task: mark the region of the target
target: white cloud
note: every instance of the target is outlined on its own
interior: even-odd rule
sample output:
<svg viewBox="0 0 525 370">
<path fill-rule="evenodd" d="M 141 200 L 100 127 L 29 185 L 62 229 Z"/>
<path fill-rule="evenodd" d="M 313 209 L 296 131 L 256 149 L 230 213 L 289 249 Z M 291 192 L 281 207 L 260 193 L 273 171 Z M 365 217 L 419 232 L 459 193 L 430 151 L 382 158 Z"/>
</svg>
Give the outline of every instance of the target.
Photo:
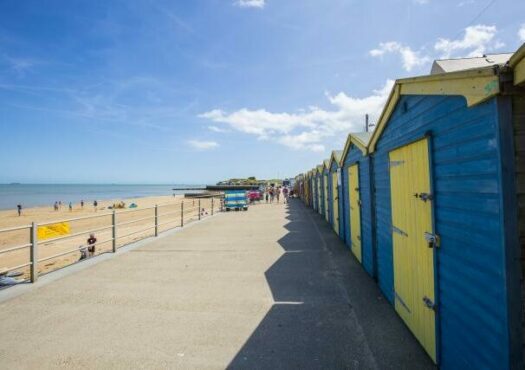
<svg viewBox="0 0 525 370">
<path fill-rule="evenodd" d="M 392 41 L 390 42 L 380 43 L 378 48 L 370 50 L 370 55 L 374 57 L 381 57 L 388 53 L 399 53 L 400 56 L 403 62 L 403 66 L 406 71 L 411 71 L 415 67 L 419 67 L 425 65 L 432 60 L 427 56 L 421 55 L 421 52 L 412 50 L 409 46 L 406 46 L 398 42 Z"/>
<path fill-rule="evenodd" d="M 433 47 L 436 51 L 441 53 L 441 58 L 448 58 L 462 52 L 464 57 L 464 53 L 468 53 L 466 57 L 473 57 L 482 56 L 489 49 L 496 49 L 504 46 L 504 44 L 494 39 L 497 31 L 496 26 L 478 25 L 466 27 L 463 39 L 454 40 L 439 38 Z"/>
<path fill-rule="evenodd" d="M 264 8 L 265 4 L 265 0 L 239 0 L 234 3 L 237 5 L 237 6 L 245 8 L 260 8 L 260 9 Z"/>
<path fill-rule="evenodd" d="M 209 130 L 218 133 L 224 133 L 229 132 L 229 130 L 222 128 L 221 128 L 217 126 L 211 125 L 207 127 Z"/>
<path fill-rule="evenodd" d="M 188 140 L 188 144 L 195 149 L 200 150 L 208 150 L 213 149 L 218 147 L 219 145 L 217 142 L 213 141 L 192 140 L 191 140 Z"/>
<path fill-rule="evenodd" d="M 293 149 L 298 150 L 324 151 L 324 140 L 340 135 L 345 135 L 350 132 L 359 132 L 364 130 L 364 118 L 366 113 L 374 117 L 378 117 L 389 94 L 393 85 L 394 81 L 388 80 L 382 89 L 373 91 L 372 95 L 362 98 L 357 98 L 349 96 L 342 92 L 334 96 L 327 94 L 327 98 L 334 109 L 330 110 L 325 110 L 318 107 L 312 107 L 292 113 L 284 112 L 277 113 L 262 109 L 252 110 L 245 108 L 229 113 L 218 108 L 199 115 L 199 117 L 226 124 L 231 128 L 242 133 L 253 135 L 262 140 L 271 140 Z"/>
<path fill-rule="evenodd" d="M 370 50 L 369 53 L 372 57 L 382 57 L 387 54 L 392 53 L 398 53 L 403 63 L 403 67 L 406 71 L 410 71 L 416 67 L 426 66 L 432 59 L 458 57 L 476 57 L 481 56 L 488 51 L 494 51 L 506 45 L 500 41 L 496 37 L 497 30 L 496 26 L 480 25 L 465 27 L 463 38 L 455 40 L 440 38 L 435 42 L 433 52 L 427 51 L 423 48 L 415 50 L 408 46 L 396 41 L 384 42 L 380 43 L 378 48 Z M 517 34 L 525 42 L 525 23 Z"/>
<path fill-rule="evenodd" d="M 525 24 L 522 24 L 521 27 L 518 32 L 518 36 L 520 39 L 520 41 L 525 42 Z"/>
<path fill-rule="evenodd" d="M 424 5 L 429 3 L 431 1 L 429 0 L 413 0 L 413 2 L 419 5 Z"/>
</svg>

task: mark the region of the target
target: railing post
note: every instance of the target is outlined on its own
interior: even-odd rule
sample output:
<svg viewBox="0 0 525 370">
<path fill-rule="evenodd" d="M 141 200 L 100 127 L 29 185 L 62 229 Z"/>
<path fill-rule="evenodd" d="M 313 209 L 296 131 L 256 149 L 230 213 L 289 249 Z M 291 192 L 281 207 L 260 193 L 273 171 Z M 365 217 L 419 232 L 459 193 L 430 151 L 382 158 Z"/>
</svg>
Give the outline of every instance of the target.
<svg viewBox="0 0 525 370">
<path fill-rule="evenodd" d="M 30 258 L 31 265 L 30 274 L 30 279 L 32 283 L 36 282 L 38 278 L 38 237 L 37 233 L 38 227 L 36 223 L 32 222 L 30 233 L 30 243 L 31 241 Z"/>
<path fill-rule="evenodd" d="M 211 215 L 215 214 L 214 213 L 214 197 L 212 197 L 211 204 Z"/>
<path fill-rule="evenodd" d="M 113 210 L 112 215 L 112 251 L 114 254 L 117 250 L 117 233 L 116 226 L 117 228 L 116 221 L 116 212 L 117 211 Z"/>
<path fill-rule="evenodd" d="M 182 199 L 181 206 L 181 227 L 185 226 L 184 225 L 184 202 Z"/>
<path fill-rule="evenodd" d="M 201 201 L 199 198 L 198 203 L 198 220 L 201 220 Z"/>
<path fill-rule="evenodd" d="M 154 216 L 155 222 L 155 237 L 159 236 L 158 235 L 158 206 L 156 203 L 154 211 L 155 213 L 155 218 Z"/>
</svg>

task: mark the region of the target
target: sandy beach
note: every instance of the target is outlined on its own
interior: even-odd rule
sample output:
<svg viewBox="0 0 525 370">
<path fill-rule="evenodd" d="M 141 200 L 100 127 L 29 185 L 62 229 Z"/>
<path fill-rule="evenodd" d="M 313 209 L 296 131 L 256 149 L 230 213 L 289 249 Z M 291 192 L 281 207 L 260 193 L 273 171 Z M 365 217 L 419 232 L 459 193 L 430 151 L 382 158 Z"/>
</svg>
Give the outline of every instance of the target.
<svg viewBox="0 0 525 370">
<path fill-rule="evenodd" d="M 79 247 L 85 244 L 91 230 L 96 230 L 95 235 L 97 239 L 96 254 L 112 251 L 112 232 L 111 228 L 113 211 L 107 207 L 124 200 L 127 207 L 132 203 L 136 203 L 137 209 L 116 209 L 117 231 L 117 247 L 154 235 L 154 207 L 158 204 L 158 215 L 159 233 L 181 225 L 181 204 L 183 203 L 184 215 L 183 213 L 184 225 L 199 218 L 198 199 L 186 199 L 180 195 L 175 196 L 162 196 L 100 201 L 96 211 L 92 203 L 86 204 L 82 208 L 80 204 L 73 204 L 73 211 L 68 210 L 68 205 L 64 205 L 57 211 L 52 210 L 54 206 L 29 208 L 22 211 L 22 216 L 18 216 L 16 209 L 0 211 L 0 229 L 29 225 L 34 221 L 39 224 L 61 222 L 68 222 L 70 229 L 70 235 L 80 234 L 67 239 L 47 242 L 43 240 L 39 241 L 38 254 L 38 259 L 48 259 L 39 263 L 38 268 L 39 274 L 47 273 L 78 261 L 80 257 Z M 0 251 L 30 243 L 30 228 L 0 233 Z M 0 271 L 28 263 L 29 259 L 29 248 L 22 249 L 0 254 Z M 201 199 L 202 218 L 211 215 L 212 199 Z M 23 278 L 29 278 L 29 267 L 24 267 L 16 270 L 24 273 Z M 219 207 L 220 202 L 217 197 L 214 201 L 215 210 Z M 52 258 L 53 256 L 74 250 L 74 252 Z M 75 218 L 85 218 L 79 220 L 67 221 Z"/>
</svg>

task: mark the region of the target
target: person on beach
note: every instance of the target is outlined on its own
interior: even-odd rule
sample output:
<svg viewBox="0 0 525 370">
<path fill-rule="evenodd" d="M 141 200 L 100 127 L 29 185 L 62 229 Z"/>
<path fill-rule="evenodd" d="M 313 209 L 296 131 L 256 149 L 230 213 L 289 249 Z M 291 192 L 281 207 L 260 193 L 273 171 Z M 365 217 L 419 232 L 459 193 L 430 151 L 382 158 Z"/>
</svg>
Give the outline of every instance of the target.
<svg viewBox="0 0 525 370">
<path fill-rule="evenodd" d="M 73 209 L 72 202 L 69 202 L 69 210 L 71 213 Z"/>
<path fill-rule="evenodd" d="M 84 207 L 84 202 L 82 199 L 80 203 L 82 210 Z"/>
<path fill-rule="evenodd" d="M 59 202 L 55 201 L 54 206 L 54 211 L 58 211 L 58 203 Z"/>
<path fill-rule="evenodd" d="M 95 252 L 95 248 L 97 240 L 94 233 L 92 233 L 88 236 L 90 237 L 87 239 L 88 248 L 88 252 L 90 257 L 94 256 Z"/>
<path fill-rule="evenodd" d="M 267 188 L 266 187 L 265 196 L 266 203 L 268 203 L 269 199 L 269 189 Z"/>
<path fill-rule="evenodd" d="M 280 199 L 280 193 L 281 191 L 279 186 L 276 190 L 276 195 L 277 203 L 279 203 Z"/>
<path fill-rule="evenodd" d="M 270 197 L 270 203 L 273 203 L 274 197 L 274 189 L 272 186 L 269 191 Z"/>
<path fill-rule="evenodd" d="M 95 212 L 97 211 L 98 204 L 97 200 L 94 200 L 93 204 Z"/>
<path fill-rule="evenodd" d="M 22 210 L 22 205 L 20 204 L 18 204 L 17 207 L 18 216 L 21 216 Z"/>
</svg>

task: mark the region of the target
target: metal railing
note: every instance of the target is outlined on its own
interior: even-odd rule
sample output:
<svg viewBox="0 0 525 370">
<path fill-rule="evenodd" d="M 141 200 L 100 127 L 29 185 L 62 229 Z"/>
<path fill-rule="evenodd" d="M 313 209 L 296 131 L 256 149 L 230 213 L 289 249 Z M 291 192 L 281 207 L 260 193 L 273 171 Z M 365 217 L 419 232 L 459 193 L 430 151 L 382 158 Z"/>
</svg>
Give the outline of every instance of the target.
<svg viewBox="0 0 525 370">
<path fill-rule="evenodd" d="M 6 233 L 18 232 L 27 233 L 29 242 L 8 247 L 0 250 L 0 262 L 7 254 L 29 250 L 29 261 L 12 266 L 0 267 L 0 272 L 5 273 L 26 268 L 29 275 L 29 281 L 35 282 L 40 274 L 39 267 L 45 262 L 75 253 L 80 254 L 82 249 L 89 247 L 96 248 L 111 242 L 111 252 L 115 253 L 118 249 L 137 240 L 136 238 L 124 243 L 124 239 L 128 239 L 132 236 L 142 234 L 139 240 L 152 236 L 156 237 L 161 233 L 177 228 L 182 228 L 184 225 L 222 211 L 221 195 L 208 198 L 182 199 L 180 203 L 170 203 L 141 208 L 131 209 L 120 211 L 113 210 L 112 212 L 53 221 L 48 221 L 39 223 L 33 222 L 29 225 L 25 225 L 0 229 L 0 241 L 2 235 Z M 43 240 L 38 240 L 38 227 L 51 225 L 59 223 L 69 223 L 94 219 L 99 219 L 110 216 L 111 224 L 84 230 L 61 236 Z M 39 252 L 52 245 L 84 236 L 101 232 L 109 232 L 112 236 L 92 244 L 79 246 L 60 251 L 60 252 L 40 257 Z M 153 214 L 138 218 L 118 222 L 118 219 L 124 216 L 145 212 L 153 210 Z M 141 226 L 149 221 L 153 223 L 137 230 L 131 229 L 127 234 L 119 235 L 118 231 L 142 222 Z M 166 210 L 170 207 L 181 207 L 175 210 Z M 71 263 L 67 263 L 59 268 L 78 262 L 77 260 Z M 205 207 L 202 203 L 205 199 L 209 201 Z M 158 212 L 164 209 L 168 212 Z M 168 220 L 162 220 L 170 216 Z M 98 254 L 110 252 L 106 251 Z M 44 273 L 55 271 L 51 270 Z"/>
</svg>

